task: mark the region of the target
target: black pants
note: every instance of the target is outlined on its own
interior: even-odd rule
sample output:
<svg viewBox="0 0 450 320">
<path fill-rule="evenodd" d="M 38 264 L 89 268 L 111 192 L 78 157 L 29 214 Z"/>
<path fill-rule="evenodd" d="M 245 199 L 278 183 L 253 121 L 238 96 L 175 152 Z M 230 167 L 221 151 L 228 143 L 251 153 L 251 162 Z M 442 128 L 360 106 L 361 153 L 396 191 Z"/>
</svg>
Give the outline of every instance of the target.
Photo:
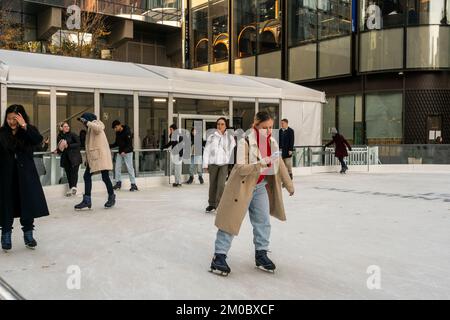
<svg viewBox="0 0 450 320">
<path fill-rule="evenodd" d="M 24 232 L 29 231 L 34 229 L 34 218 L 24 219 L 25 218 L 20 218 L 20 222 L 22 226 L 22 229 Z M 5 218 L 4 224 L 0 227 L 2 227 L 2 231 L 5 232 L 11 231 L 13 229 L 14 217 L 10 217 L 6 219 Z"/>
<path fill-rule="evenodd" d="M 65 172 L 68 180 L 69 188 L 75 188 L 77 187 L 78 179 L 79 165 L 75 166 L 73 166 L 69 164 L 64 167 Z"/>
<path fill-rule="evenodd" d="M 338 158 L 341 165 L 342 170 L 345 169 L 347 169 L 348 168 L 345 162 L 343 157 L 340 157 Z"/>
<path fill-rule="evenodd" d="M 92 174 L 90 170 L 89 166 L 87 166 L 83 178 L 84 178 L 85 186 L 85 193 L 83 193 L 87 196 L 91 196 L 92 184 Z M 104 169 L 101 173 L 103 182 L 104 182 L 108 192 L 108 195 L 113 195 L 114 193 L 113 187 L 109 175 L 109 171 Z"/>
</svg>

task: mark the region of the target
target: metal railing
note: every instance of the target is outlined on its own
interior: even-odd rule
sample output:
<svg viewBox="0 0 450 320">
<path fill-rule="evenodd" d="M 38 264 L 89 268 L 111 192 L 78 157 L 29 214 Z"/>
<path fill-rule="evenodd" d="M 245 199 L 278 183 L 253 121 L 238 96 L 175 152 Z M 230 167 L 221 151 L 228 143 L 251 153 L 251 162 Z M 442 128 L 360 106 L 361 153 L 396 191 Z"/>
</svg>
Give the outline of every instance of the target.
<svg viewBox="0 0 450 320">
<path fill-rule="evenodd" d="M 0 277 L 0 300 L 24 300 L 24 298 L 15 290 L 4 280 Z"/>
</svg>

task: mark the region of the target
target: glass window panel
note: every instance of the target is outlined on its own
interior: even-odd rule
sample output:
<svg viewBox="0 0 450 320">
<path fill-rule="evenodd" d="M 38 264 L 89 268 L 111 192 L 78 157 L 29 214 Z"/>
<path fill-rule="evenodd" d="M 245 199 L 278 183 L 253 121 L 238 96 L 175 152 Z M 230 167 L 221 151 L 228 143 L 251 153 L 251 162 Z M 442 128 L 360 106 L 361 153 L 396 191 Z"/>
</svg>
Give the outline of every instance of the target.
<svg viewBox="0 0 450 320">
<path fill-rule="evenodd" d="M 277 103 L 259 103 L 259 111 L 265 111 L 269 113 L 272 117 L 274 121 L 273 129 L 279 129 L 280 125 L 279 112 L 279 104 Z"/>
<path fill-rule="evenodd" d="M 330 97 L 327 99 L 327 103 L 323 104 L 322 121 L 323 126 L 322 129 L 322 137 L 323 143 L 326 143 L 331 140 L 331 128 L 336 127 L 336 98 L 334 97 Z"/>
<path fill-rule="evenodd" d="M 256 69 L 255 62 L 256 64 L 256 59 L 253 55 L 253 57 L 244 58 L 235 60 L 235 65 L 234 69 L 234 74 L 255 76 L 256 74 Z"/>
<path fill-rule="evenodd" d="M 123 124 L 128 125 L 133 132 L 134 123 L 133 110 L 133 96 L 129 95 L 105 94 L 101 94 L 100 120 L 104 123 L 105 127 L 105 132 L 109 141 L 112 142 L 115 140 L 115 133 L 111 126 L 114 120 L 119 120 Z"/>
<path fill-rule="evenodd" d="M 168 105 L 167 98 L 144 97 L 140 95 L 139 100 L 139 137 L 142 149 L 156 149 L 160 148 L 162 141 L 165 142 L 166 133 L 168 125 L 167 121 L 168 117 Z"/>
<path fill-rule="evenodd" d="M 209 100 L 176 98 L 174 104 L 174 114 L 197 114 L 206 115 L 229 116 L 229 101 Z"/>
<path fill-rule="evenodd" d="M 288 10 L 289 18 L 288 16 L 289 40 L 289 46 L 293 46 L 310 41 L 317 40 L 317 15 L 316 0 L 292 0 L 288 2 Z"/>
<path fill-rule="evenodd" d="M 407 46 L 408 50 L 407 55 L 407 68 L 447 68 L 450 66 L 449 62 L 450 42 L 450 27 L 430 26 L 424 26 L 422 27 L 412 27 L 407 29 Z"/>
<path fill-rule="evenodd" d="M 213 48 L 212 49 L 213 58 L 212 59 L 212 63 L 218 63 L 216 62 L 226 61 L 228 58 L 229 47 L 228 24 L 228 1 L 221 0 L 212 2 L 210 4 L 211 26 Z"/>
<path fill-rule="evenodd" d="M 235 52 L 236 58 L 241 58 L 251 56 L 256 54 L 256 39 L 257 35 L 256 28 L 257 24 L 256 9 L 256 0 L 250 0 L 246 1 L 238 0 L 234 0 L 234 29 L 235 31 L 234 38 L 237 42 L 235 47 L 237 52 Z"/>
<path fill-rule="evenodd" d="M 369 144 L 383 144 L 396 142 L 401 144 L 402 136 L 402 93 L 392 93 L 390 94 L 370 94 L 366 95 L 366 129 L 367 139 Z"/>
<path fill-rule="evenodd" d="M 74 92 L 67 91 L 69 92 L 58 91 L 58 94 L 66 94 L 64 95 L 57 95 L 57 122 L 58 126 L 61 122 L 68 122 L 71 128 L 71 131 L 79 135 L 81 130 L 86 130 L 83 124 L 76 119 L 86 112 L 94 113 L 94 93 Z"/>
<path fill-rule="evenodd" d="M 349 74 L 351 66 L 351 37 L 341 37 L 335 39 L 324 41 L 319 42 L 319 77 L 325 77 L 344 74 Z"/>
<path fill-rule="evenodd" d="M 351 145 L 353 142 L 354 129 L 355 109 L 355 96 L 343 96 L 338 98 L 338 126 L 338 130 L 348 141 Z"/>
<path fill-rule="evenodd" d="M 449 18 L 447 13 L 450 7 L 449 1 L 445 0 L 408 0 L 408 25 L 427 24 L 445 24 L 449 23 Z"/>
<path fill-rule="evenodd" d="M 258 56 L 258 76 L 270 78 L 276 78 L 281 79 L 281 51 L 276 51 L 278 52 L 273 52 L 261 55 Z"/>
<path fill-rule="evenodd" d="M 191 11 L 192 13 L 192 34 L 191 39 L 192 43 L 191 46 L 193 55 L 193 59 L 192 64 L 194 68 L 202 66 L 208 64 L 208 46 L 209 42 L 208 37 L 208 7 L 207 3 L 200 6 L 193 7 Z"/>
<path fill-rule="evenodd" d="M 265 53 L 276 50 L 280 49 L 281 43 L 281 27 L 280 4 L 280 0 L 257 0 L 258 6 L 257 8 L 258 12 L 258 35 L 259 53 Z"/>
<path fill-rule="evenodd" d="M 351 0 L 318 0 L 318 11 L 319 39 L 326 39 L 332 37 L 347 35 L 351 34 L 352 28 Z"/>
<path fill-rule="evenodd" d="M 233 101 L 233 125 L 235 129 L 242 129 L 245 131 L 251 128 L 254 120 L 255 112 L 255 102 L 245 102 Z"/>
<path fill-rule="evenodd" d="M 369 30 L 386 28 L 400 26 L 404 26 L 406 17 L 409 15 L 408 10 L 409 7 L 406 0 L 360 0 L 361 16 L 360 25 L 362 30 Z M 377 26 L 373 23 L 377 21 Z"/>
<path fill-rule="evenodd" d="M 372 31 L 360 34 L 360 72 L 393 69 L 399 69 L 403 67 L 403 29 L 391 29 L 387 30 Z"/>
<path fill-rule="evenodd" d="M 289 55 L 289 80 L 292 81 L 301 80 L 312 79 L 316 78 L 316 57 L 317 45 L 314 43 L 292 48 L 291 47 Z"/>
</svg>

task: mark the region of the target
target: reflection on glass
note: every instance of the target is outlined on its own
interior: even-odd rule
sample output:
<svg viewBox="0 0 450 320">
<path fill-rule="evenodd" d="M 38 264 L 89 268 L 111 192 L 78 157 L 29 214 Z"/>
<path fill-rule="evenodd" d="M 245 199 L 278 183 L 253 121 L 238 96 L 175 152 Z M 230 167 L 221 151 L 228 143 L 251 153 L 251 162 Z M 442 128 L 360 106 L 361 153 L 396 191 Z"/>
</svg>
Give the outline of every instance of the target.
<svg viewBox="0 0 450 320">
<path fill-rule="evenodd" d="M 227 116 L 229 115 L 229 102 L 227 101 L 209 100 L 191 99 L 177 98 L 174 104 L 174 114 L 193 114 L 208 115 Z"/>
<path fill-rule="evenodd" d="M 115 120 L 119 120 L 123 124 L 128 125 L 132 131 L 134 126 L 133 109 L 133 96 L 129 95 L 107 94 L 101 94 L 100 120 L 104 123 L 105 127 L 105 132 L 109 141 L 115 141 L 115 132 L 112 128 L 112 122 Z"/>
<path fill-rule="evenodd" d="M 211 26 L 213 43 L 213 63 L 224 61 L 228 59 L 229 42 L 228 29 L 228 1 L 222 0 L 210 3 Z"/>
<path fill-rule="evenodd" d="M 269 113 L 272 117 L 274 121 L 273 129 L 279 129 L 280 122 L 279 115 L 279 104 L 277 103 L 259 103 L 259 111 L 265 111 Z"/>
<path fill-rule="evenodd" d="M 209 44 L 208 35 L 208 8 L 207 4 L 192 9 L 192 33 L 193 61 L 193 66 L 194 68 L 202 66 L 208 64 L 208 42 Z"/>
<path fill-rule="evenodd" d="M 319 34 L 319 38 L 322 39 L 351 34 L 351 0 L 318 0 L 318 12 Z"/>
<path fill-rule="evenodd" d="M 447 13 L 449 9 L 450 5 L 448 0 L 425 0 L 417 1 L 407 0 L 408 16 L 408 24 L 412 25 L 419 24 L 449 24 L 449 18 Z"/>
<path fill-rule="evenodd" d="M 294 46 L 312 40 L 316 40 L 317 28 L 317 13 L 316 0 L 293 0 L 288 2 L 288 11 L 289 15 L 288 19 L 289 29 L 289 46 Z"/>
<path fill-rule="evenodd" d="M 255 102 L 245 102 L 233 101 L 233 125 L 234 129 L 241 129 L 245 131 L 251 128 L 254 119 L 255 113 Z"/>
<path fill-rule="evenodd" d="M 281 40 L 281 28 L 280 5 L 280 0 L 258 0 L 258 19 L 259 53 L 263 53 L 272 51 L 276 50 L 280 48 Z"/>
<path fill-rule="evenodd" d="M 257 19 L 256 14 L 256 0 L 250 0 L 246 1 L 238 0 L 234 0 L 234 21 L 235 39 L 237 39 L 236 52 L 236 57 L 241 58 L 251 56 L 256 54 L 256 23 Z"/>
<path fill-rule="evenodd" d="M 81 130 L 85 129 L 84 125 L 76 119 L 86 112 L 94 113 L 94 93 L 74 92 L 58 92 L 63 95 L 57 96 L 57 122 L 58 124 L 64 121 L 68 122 L 71 128 L 72 132 L 79 134 Z"/>
<path fill-rule="evenodd" d="M 361 17 L 361 29 L 365 30 L 374 29 L 379 29 L 397 26 L 402 26 L 405 22 L 405 15 L 407 11 L 407 0 L 376 0 L 372 1 L 360 0 L 360 4 L 362 12 Z M 379 27 L 369 27 L 373 21 L 379 22 Z"/>
</svg>

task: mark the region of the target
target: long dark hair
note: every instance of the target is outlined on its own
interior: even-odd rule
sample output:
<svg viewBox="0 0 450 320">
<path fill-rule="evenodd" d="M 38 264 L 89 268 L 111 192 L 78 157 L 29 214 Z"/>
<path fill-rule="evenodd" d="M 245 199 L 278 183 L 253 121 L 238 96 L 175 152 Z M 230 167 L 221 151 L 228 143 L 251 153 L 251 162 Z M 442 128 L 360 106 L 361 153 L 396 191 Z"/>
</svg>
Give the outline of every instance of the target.
<svg viewBox="0 0 450 320">
<path fill-rule="evenodd" d="M 28 125 L 30 122 L 29 117 L 25 110 L 24 106 L 17 104 L 15 104 L 8 107 L 5 113 L 5 118 L 2 126 L 0 130 L 7 134 L 2 134 L 0 138 L 2 144 L 8 149 L 13 152 L 18 149 L 23 150 L 25 146 L 25 143 L 19 130 L 17 135 L 12 135 L 12 128 L 8 125 L 7 120 L 7 116 L 12 113 L 21 114 L 24 120 Z"/>
<path fill-rule="evenodd" d="M 21 114 L 26 123 L 27 124 L 31 123 L 30 122 L 28 114 L 27 114 L 25 109 L 22 105 L 16 104 L 12 104 L 14 105 L 9 106 L 6 111 L 4 120 L 3 125 L 4 128 L 10 128 L 7 122 L 7 118 L 8 114 L 12 113 Z"/>
</svg>

